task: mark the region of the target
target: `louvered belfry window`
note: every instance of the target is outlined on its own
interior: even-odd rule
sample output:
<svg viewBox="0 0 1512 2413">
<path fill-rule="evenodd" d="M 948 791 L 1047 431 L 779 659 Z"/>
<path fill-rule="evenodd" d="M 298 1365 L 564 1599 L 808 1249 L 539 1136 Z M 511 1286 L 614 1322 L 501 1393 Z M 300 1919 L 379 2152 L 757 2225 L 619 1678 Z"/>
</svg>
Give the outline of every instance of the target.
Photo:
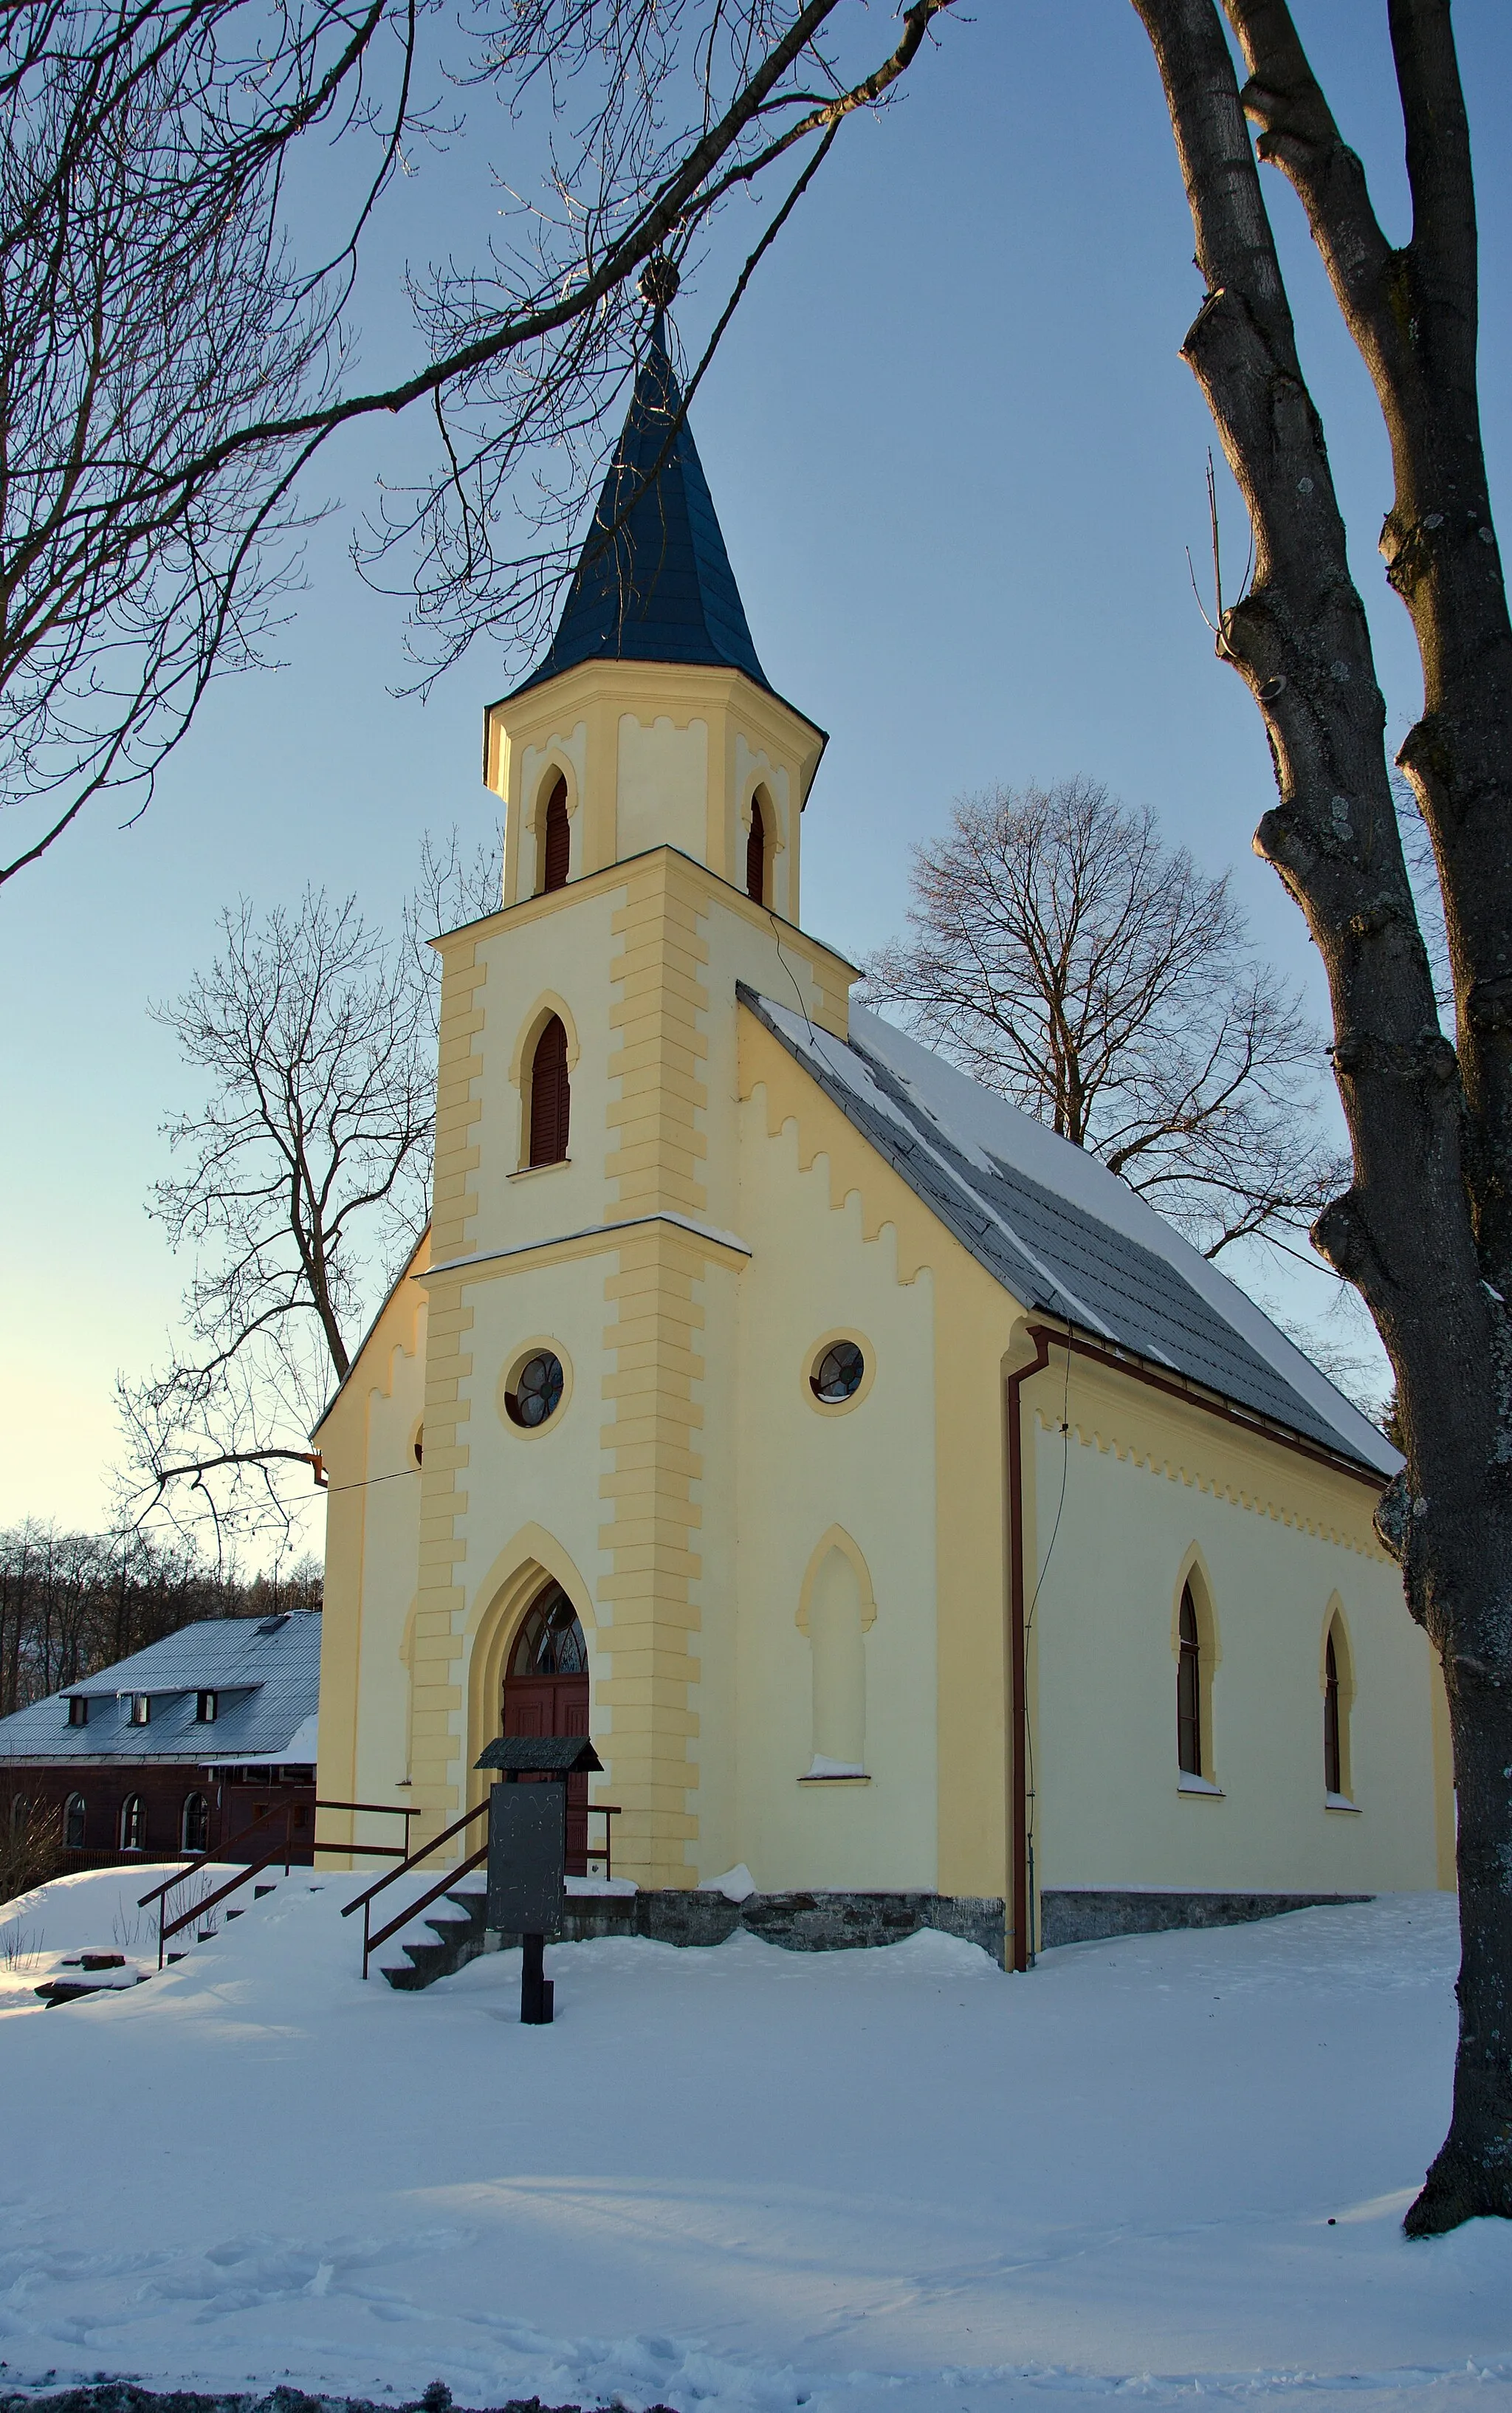
<svg viewBox="0 0 1512 2413">
<path fill-rule="evenodd" d="M 750 826 L 748 840 L 746 882 L 748 895 L 759 904 L 765 904 L 765 839 L 764 818 L 761 800 L 759 794 L 752 799 Z"/>
<path fill-rule="evenodd" d="M 565 777 L 558 777 L 549 797 L 544 817 L 541 893 L 549 893 L 563 887 L 569 882 L 571 834 Z"/>
<path fill-rule="evenodd" d="M 563 1162 L 567 1157 L 570 1123 L 570 1090 L 566 1032 L 560 1018 L 552 1014 L 540 1034 L 532 1063 L 530 1092 L 530 1135 L 529 1162 L 532 1167 Z"/>
</svg>

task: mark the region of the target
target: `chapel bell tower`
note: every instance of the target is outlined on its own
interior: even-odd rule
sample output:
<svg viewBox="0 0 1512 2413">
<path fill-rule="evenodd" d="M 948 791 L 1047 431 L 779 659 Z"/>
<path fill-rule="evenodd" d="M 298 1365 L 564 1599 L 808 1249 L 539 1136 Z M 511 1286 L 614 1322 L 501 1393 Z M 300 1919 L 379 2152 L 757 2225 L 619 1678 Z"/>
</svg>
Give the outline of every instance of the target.
<svg viewBox="0 0 1512 2413">
<path fill-rule="evenodd" d="M 622 430 L 552 645 L 526 683 L 486 711 L 484 779 L 507 808 L 502 902 L 506 908 L 664 845 L 673 847 L 795 925 L 800 919 L 800 818 L 825 741 L 823 733 L 771 689 L 756 652 L 666 345 L 665 322 L 659 309 Z"/>
</svg>

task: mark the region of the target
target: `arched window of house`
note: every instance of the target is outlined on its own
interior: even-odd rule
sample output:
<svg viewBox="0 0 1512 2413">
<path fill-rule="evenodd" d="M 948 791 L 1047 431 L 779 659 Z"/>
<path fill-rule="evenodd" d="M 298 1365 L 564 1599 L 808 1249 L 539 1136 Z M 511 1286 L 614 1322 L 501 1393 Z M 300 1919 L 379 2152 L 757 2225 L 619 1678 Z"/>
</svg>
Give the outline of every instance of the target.
<svg viewBox="0 0 1512 2413">
<path fill-rule="evenodd" d="M 86 1804 L 83 1795 L 76 1791 L 69 1794 L 65 1804 L 64 1818 L 64 1843 L 67 1848 L 79 1849 L 84 1846 L 86 1840 Z"/>
<path fill-rule="evenodd" d="M 571 827 L 568 807 L 568 794 L 565 777 L 558 775 L 550 793 L 541 825 L 541 895 L 557 890 L 568 884 L 571 850 Z"/>
<path fill-rule="evenodd" d="M 124 1851 L 139 1851 L 146 1846 L 146 1804 L 141 1795 L 130 1795 L 122 1804 L 119 1828 L 120 1848 Z"/>
<path fill-rule="evenodd" d="M 209 1802 L 204 1793 L 196 1791 L 189 1794 L 184 1803 L 182 1816 L 182 1847 L 185 1852 L 199 1854 L 209 1849 Z"/>
<path fill-rule="evenodd" d="M 752 796 L 746 868 L 746 886 L 749 896 L 760 905 L 766 905 L 767 833 L 764 804 L 762 792 L 759 789 Z"/>
<path fill-rule="evenodd" d="M 532 1167 L 558 1162 L 567 1159 L 570 1124 L 570 1089 L 567 1036 L 560 1017 L 553 1014 L 546 1022 L 536 1044 L 530 1073 L 530 1138 L 528 1161 Z"/>
<path fill-rule="evenodd" d="M 1202 1682 L 1201 1650 L 1196 1609 L 1190 1583 L 1184 1585 L 1180 1601 L 1178 1634 L 1178 1766 L 1181 1772 L 1199 1777 L 1203 1776 L 1202 1741 Z"/>
</svg>

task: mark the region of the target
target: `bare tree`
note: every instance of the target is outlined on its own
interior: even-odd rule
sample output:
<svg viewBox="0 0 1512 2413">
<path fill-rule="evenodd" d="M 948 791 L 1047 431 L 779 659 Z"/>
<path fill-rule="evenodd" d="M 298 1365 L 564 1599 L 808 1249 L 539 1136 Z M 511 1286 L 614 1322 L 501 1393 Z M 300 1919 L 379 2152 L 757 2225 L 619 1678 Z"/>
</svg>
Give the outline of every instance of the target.
<svg viewBox="0 0 1512 2413">
<path fill-rule="evenodd" d="M 436 415 L 434 470 L 370 530 L 369 561 L 418 543 L 412 586 L 429 666 L 454 657 L 482 625 L 530 641 L 571 557 L 567 534 L 608 411 L 645 337 L 636 277 L 654 261 L 653 302 L 669 297 L 681 261 L 724 200 L 798 160 L 716 325 L 705 361 L 752 273 L 848 116 L 876 105 L 916 56 L 946 0 L 912 0 L 893 51 L 874 64 L 850 54 L 869 38 L 857 0 L 694 0 L 671 9 L 645 0 L 467 0 L 459 60 L 426 67 L 492 89 L 547 134 L 552 165 L 545 198 L 507 194 L 507 233 L 467 267 L 415 278 L 415 362 L 394 384 L 361 389 L 346 320 L 363 230 L 407 139 L 422 141 L 431 122 L 412 103 L 423 0 L 0 0 L 0 808 L 40 806 L 40 825 L 0 869 L 0 885 L 46 853 L 95 796 L 116 792 L 140 811 L 213 675 L 257 661 L 289 571 L 300 474 L 338 428 L 419 404 Z M 287 241 L 288 196 L 298 144 L 313 137 L 349 162 L 345 219 L 328 259 L 308 270 Z M 542 466 L 526 524 L 557 535 L 522 556 L 509 505 L 526 459 Z"/>
<path fill-rule="evenodd" d="M 357 220 L 386 174 L 405 119 L 415 19 L 407 0 L 156 0 L 126 12 L 105 0 L 8 0 L 0 12 L 0 807 L 40 807 L 41 827 L 0 872 L 2 882 L 47 851 L 94 795 L 114 791 L 138 809 L 213 674 L 256 661 L 285 579 L 292 487 L 309 443 L 255 434 L 256 423 L 328 399 L 338 368 L 345 263 L 306 277 L 278 234 L 284 175 L 299 141 L 366 130 L 374 136 Z"/>
<path fill-rule="evenodd" d="M 268 1571 L 245 1579 L 235 1567 L 182 1543 L 129 1530 L 102 1533 L 67 1532 L 37 1518 L 0 1532 L 0 1717 L 15 1711 L 200 1620 L 319 1607 L 323 1575 L 316 1561 L 275 1558 Z"/>
<path fill-rule="evenodd" d="M 997 791 L 957 802 L 949 834 L 914 852 L 912 938 L 878 953 L 867 965 L 868 1000 L 901 1005 L 917 1032 L 972 1074 L 1102 1160 L 1172 1219 L 1211 1257 L 1243 1238 L 1281 1239 L 1316 1213 L 1342 1175 L 1318 1132 L 1315 1111 L 1321 1042 L 1296 999 L 1254 955 L 1227 877 L 1205 878 L 1186 851 L 1164 845 L 1152 811 L 1124 807 L 1100 783 L 1077 777 L 1049 787 Z"/>
<path fill-rule="evenodd" d="M 1329 980 L 1335 1036 L 1331 1055 L 1351 1140 L 1354 1178 L 1313 1224 L 1314 1245 L 1364 1298 L 1391 1360 L 1405 1470 L 1386 1491 L 1376 1523 L 1444 1667 L 1455 1755 L 1461 1947 L 1452 2124 L 1405 2223 L 1411 2235 L 1441 2232 L 1477 2213 L 1512 2217 L 1512 633 L 1481 440 L 1476 387 L 1477 231 L 1469 131 L 1447 0 L 1386 0 L 1414 219 L 1406 244 L 1389 244 L 1282 0 L 1223 0 L 1248 77 L 1242 88 L 1216 0 L 1134 0 L 1157 58 L 1191 210 L 1207 297 L 1183 343 L 1249 511 L 1256 548 L 1250 590 L 1219 614 L 1218 652 L 1248 684 L 1265 721 L 1279 792 L 1254 839 L 1305 915 Z M 1386 713 L 1318 412 L 1306 384 L 1255 155 L 1285 174 L 1300 200 L 1345 321 L 1370 374 L 1391 446 L 1396 490 L 1380 539 L 1388 580 L 1410 614 L 1424 670 L 1424 710 L 1399 752 L 1431 844 L 1453 989 L 1454 1041 L 1444 1035 L 1384 753 Z"/>
<path fill-rule="evenodd" d="M 205 1103 L 165 1126 L 185 1170 L 156 1184 L 150 1210 L 195 1264 L 185 1312 L 186 1344 L 157 1377 L 117 1384 L 128 1451 L 124 1503 L 137 1519 L 159 1508 L 174 1519 L 207 1515 L 216 1529 L 261 1520 L 287 1527 L 292 1484 L 307 1489 L 313 1462 L 307 1436 L 331 1391 L 347 1374 L 363 1322 L 422 1228 L 428 1210 L 435 1089 L 436 974 L 420 931 L 489 910 L 498 899 L 497 860 L 485 850 L 466 862 L 453 839 L 446 851 L 424 847 L 422 891 L 394 939 L 364 923 L 354 902 L 307 891 L 296 911 L 277 909 L 259 920 L 246 903 L 222 918 L 223 945 L 213 965 L 156 1017 L 177 1033 L 185 1060 L 209 1076 Z"/>
</svg>

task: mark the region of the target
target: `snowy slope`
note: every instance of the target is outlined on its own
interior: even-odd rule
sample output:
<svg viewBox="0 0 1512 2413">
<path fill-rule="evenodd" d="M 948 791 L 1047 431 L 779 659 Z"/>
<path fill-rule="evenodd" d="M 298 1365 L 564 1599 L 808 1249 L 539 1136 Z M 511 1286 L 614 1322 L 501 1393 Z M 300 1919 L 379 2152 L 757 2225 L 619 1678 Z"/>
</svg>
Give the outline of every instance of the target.
<svg viewBox="0 0 1512 2413">
<path fill-rule="evenodd" d="M 792 1956 L 741 1935 L 713 1952 L 613 1940 L 550 1950 L 559 2017 L 551 2030 L 518 2026 L 518 1958 L 486 1959 L 420 1996 L 359 1982 L 354 1925 L 335 1914 L 361 1881 L 300 1874 L 170 1973 L 112 1999 L 0 2019 L 0 2386 L 109 2372 L 204 2387 L 290 2379 L 316 2390 L 414 2395 L 438 2375 L 470 2406 L 521 2396 L 731 2413 L 991 2413 L 1229 2398 L 1325 2408 L 1512 2406 L 1512 2226 L 1480 2223 L 1448 2241 L 1407 2246 L 1399 2216 L 1445 2125 L 1452 2049 L 1453 1906 L 1440 1897 L 1403 1898 L 1239 1929 L 1071 1947 L 1010 1980 L 970 1947 L 929 1933 L 885 1951 Z M 123 1882 L 110 1873 L 48 1887 L 0 1920 L 67 1942 L 109 1939 Z"/>
</svg>

